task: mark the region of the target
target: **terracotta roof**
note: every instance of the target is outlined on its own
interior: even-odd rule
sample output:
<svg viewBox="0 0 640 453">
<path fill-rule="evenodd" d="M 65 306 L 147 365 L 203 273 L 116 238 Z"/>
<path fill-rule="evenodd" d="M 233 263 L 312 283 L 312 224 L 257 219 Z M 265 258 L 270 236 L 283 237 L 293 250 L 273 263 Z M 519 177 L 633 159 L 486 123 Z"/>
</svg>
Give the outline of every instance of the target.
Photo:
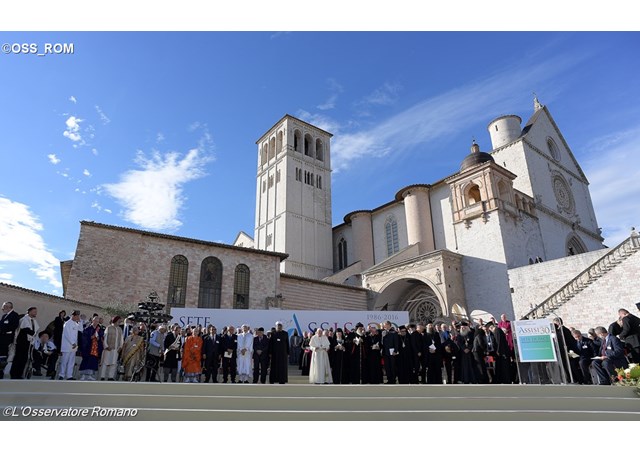
<svg viewBox="0 0 640 453">
<path fill-rule="evenodd" d="M 305 281 L 312 283 L 320 284 L 337 287 L 345 289 L 350 289 L 362 291 L 368 291 L 366 288 L 329 282 L 322 280 L 318 280 L 306 277 L 299 276 L 290 274 L 281 273 L 281 278 L 287 278 L 300 280 Z"/>
<path fill-rule="evenodd" d="M 283 253 L 266 251 L 250 248 L 234 246 L 221 243 L 170 235 L 125 227 L 104 224 L 91 221 L 80 221 L 82 226 L 87 226 L 114 230 L 119 231 L 124 231 L 139 234 L 146 236 L 154 237 L 209 246 L 217 247 L 250 253 L 260 254 L 279 258 L 283 261 L 290 255 Z"/>
</svg>

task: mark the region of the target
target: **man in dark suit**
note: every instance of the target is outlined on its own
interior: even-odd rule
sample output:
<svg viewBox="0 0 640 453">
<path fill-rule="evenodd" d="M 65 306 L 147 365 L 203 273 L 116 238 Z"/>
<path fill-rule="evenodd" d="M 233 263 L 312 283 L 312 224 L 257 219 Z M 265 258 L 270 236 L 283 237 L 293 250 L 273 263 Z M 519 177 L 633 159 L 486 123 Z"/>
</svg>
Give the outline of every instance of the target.
<svg viewBox="0 0 640 453">
<path fill-rule="evenodd" d="M 619 309 L 618 312 L 620 319 L 622 322 L 622 332 L 617 336 L 627 345 L 630 350 L 633 363 L 640 363 L 640 319 L 634 315 L 630 314 L 626 309 Z"/>
<path fill-rule="evenodd" d="M 592 360 L 591 360 L 598 352 L 594 345 L 593 341 L 587 337 L 583 336 L 579 330 L 575 329 L 571 332 L 576 341 L 578 350 L 573 352 L 579 355 L 578 362 L 582 377 L 577 380 L 582 384 L 592 384 L 590 368 Z"/>
<path fill-rule="evenodd" d="M 208 328 L 208 333 L 203 338 L 203 358 L 205 370 L 205 383 L 208 383 L 211 378 L 213 383 L 217 383 L 217 376 L 220 360 L 220 344 L 221 340 L 219 335 L 217 334 L 217 330 L 215 326 L 211 325 Z"/>
<path fill-rule="evenodd" d="M 267 370 L 269 362 L 269 339 L 264 334 L 264 328 L 261 327 L 257 329 L 256 335 L 253 340 L 253 383 L 258 383 L 258 379 L 260 379 L 260 383 L 265 384 L 266 382 Z"/>
<path fill-rule="evenodd" d="M 6 367 L 8 359 L 10 345 L 14 343 L 15 334 L 20 322 L 19 316 L 13 309 L 13 302 L 5 302 L 2 306 L 2 316 L 0 319 L 0 379 L 2 379 L 4 374 L 4 368 Z"/>
<path fill-rule="evenodd" d="M 229 375 L 231 375 L 231 382 L 236 383 L 237 357 L 237 334 L 235 334 L 235 327 L 231 324 L 228 328 L 227 333 L 223 338 L 221 342 L 222 348 L 221 352 L 222 356 L 223 382 L 227 384 Z"/>
<path fill-rule="evenodd" d="M 624 348 L 622 342 L 614 335 L 609 334 L 604 327 L 600 326 L 595 329 L 596 333 L 602 340 L 602 347 L 598 355 L 598 359 L 593 360 L 593 366 L 597 374 L 600 385 L 611 385 L 612 381 L 612 377 L 616 376 L 616 368 L 623 368 L 627 366 L 627 361 L 624 354 Z"/>
<path fill-rule="evenodd" d="M 396 384 L 396 356 L 398 355 L 399 343 L 398 335 L 389 321 L 384 322 L 384 329 L 382 333 L 382 350 L 385 370 L 387 378 L 386 384 Z"/>
</svg>

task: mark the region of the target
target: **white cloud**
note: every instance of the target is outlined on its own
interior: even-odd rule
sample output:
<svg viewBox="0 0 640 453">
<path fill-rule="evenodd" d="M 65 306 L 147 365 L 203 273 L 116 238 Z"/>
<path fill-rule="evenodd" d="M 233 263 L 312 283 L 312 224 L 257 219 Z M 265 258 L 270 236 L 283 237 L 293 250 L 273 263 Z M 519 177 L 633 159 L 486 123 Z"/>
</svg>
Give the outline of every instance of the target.
<svg viewBox="0 0 640 453">
<path fill-rule="evenodd" d="M 75 104 L 77 103 L 77 99 L 73 96 L 71 96 L 67 99 L 70 101 Z"/>
<path fill-rule="evenodd" d="M 52 164 L 56 165 L 62 161 L 54 154 L 48 154 L 47 156 L 49 160 Z"/>
<path fill-rule="evenodd" d="M 205 175 L 205 164 L 212 160 L 200 149 L 192 149 L 183 158 L 179 153 L 171 152 L 164 154 L 155 151 L 149 159 L 139 151 L 135 162 L 142 168 L 138 170 L 130 170 L 121 175 L 120 182 L 102 185 L 103 189 L 124 208 L 124 218 L 128 221 L 139 226 L 152 229 L 165 230 L 177 229 L 183 224 L 179 219 L 180 212 L 186 200 L 183 194 L 183 187 L 185 183 L 199 178 Z"/>
<path fill-rule="evenodd" d="M 109 124 L 111 121 L 102 110 L 98 105 L 95 105 L 95 109 L 98 114 L 100 117 L 100 119 L 104 125 Z"/>
<path fill-rule="evenodd" d="M 350 133 L 343 133 L 335 138 L 332 145 L 332 162 L 335 172 L 348 168 L 351 163 L 363 157 L 382 157 L 390 152 L 399 153 L 418 145 L 424 145 L 453 133 L 458 129 L 460 124 L 472 125 L 486 120 L 487 116 L 500 114 L 510 109 L 514 99 L 522 99 L 531 92 L 530 87 L 548 83 L 553 78 L 582 60 L 584 55 L 563 56 L 540 63 L 523 64 L 518 67 L 504 68 L 497 74 L 476 82 L 424 100 L 366 130 L 361 130 Z M 385 96 L 379 96 L 378 100 L 383 101 Z"/>
<path fill-rule="evenodd" d="M 339 96 L 344 90 L 342 86 L 333 78 L 326 79 L 329 87 L 330 97 L 323 103 L 317 106 L 318 109 L 323 110 L 329 110 L 335 108 L 337 100 Z"/>
<path fill-rule="evenodd" d="M 106 209 L 105 207 L 104 212 L 111 214 L 112 212 L 112 210 L 108 209 Z"/>
<path fill-rule="evenodd" d="M 91 177 L 92 176 L 90 172 L 88 171 L 90 170 L 84 169 L 83 171 L 83 175 L 89 177 Z"/>
<path fill-rule="evenodd" d="M 94 155 L 97 156 L 98 154 L 98 150 L 96 148 L 92 148 L 92 150 L 91 150 Z"/>
<path fill-rule="evenodd" d="M 610 247 L 616 246 L 629 235 L 632 225 L 640 230 L 640 200 L 638 196 L 637 183 L 640 179 L 640 167 L 637 163 L 637 144 L 640 140 L 640 123 L 631 128 L 608 134 L 592 141 L 587 147 L 587 151 L 591 157 L 586 160 L 582 166 L 590 182 L 591 195 L 599 226 L 603 229 L 606 244 Z"/>
<path fill-rule="evenodd" d="M 62 134 L 69 139 L 74 142 L 82 142 L 82 138 L 80 134 L 80 124 L 83 120 L 74 116 L 70 116 L 65 122 L 67 129 Z"/>
<path fill-rule="evenodd" d="M 48 249 L 40 233 L 43 229 L 37 218 L 30 210 L 29 206 L 0 197 L 0 211 L 2 215 L 0 219 L 0 262 L 12 262 L 23 263 L 33 267 L 28 268 L 39 278 L 45 280 L 55 288 L 61 288 L 62 286 L 58 278 L 59 266 L 59 261 Z"/>
<path fill-rule="evenodd" d="M 400 84 L 394 84 L 387 82 L 381 86 L 377 88 L 371 93 L 367 96 L 363 98 L 359 104 L 370 105 L 390 105 L 397 101 L 399 91 L 403 88 Z"/>
<path fill-rule="evenodd" d="M 164 141 L 165 139 L 165 135 L 160 132 L 158 132 L 156 138 L 156 143 L 160 143 Z"/>
</svg>

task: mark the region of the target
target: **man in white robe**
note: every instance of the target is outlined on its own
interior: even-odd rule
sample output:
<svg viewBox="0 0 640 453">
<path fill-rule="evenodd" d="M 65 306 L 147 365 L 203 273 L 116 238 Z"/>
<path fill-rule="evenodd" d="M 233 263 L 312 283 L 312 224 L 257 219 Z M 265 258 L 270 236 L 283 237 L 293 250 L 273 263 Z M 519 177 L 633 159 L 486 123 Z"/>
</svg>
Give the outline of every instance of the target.
<svg viewBox="0 0 640 453">
<path fill-rule="evenodd" d="M 237 358 L 237 367 L 238 379 L 240 383 L 249 383 L 252 378 L 253 339 L 254 339 L 249 326 L 245 324 L 246 325 L 242 325 L 242 332 L 238 335 Z"/>
<path fill-rule="evenodd" d="M 324 334 L 323 330 L 319 328 L 311 339 L 309 344 L 312 354 L 310 366 L 309 381 L 310 383 L 321 384 L 329 384 L 333 383 L 331 370 L 328 353 L 330 346 L 329 338 Z"/>
<path fill-rule="evenodd" d="M 83 331 L 80 321 L 80 311 L 74 311 L 70 319 L 66 321 L 64 325 L 61 346 L 61 352 L 62 356 L 59 367 L 59 375 L 58 379 L 62 380 L 63 379 L 74 380 L 73 374 L 74 370 L 76 354 L 78 347 L 78 333 Z"/>
<path fill-rule="evenodd" d="M 123 332 L 119 325 L 120 317 L 115 315 L 110 324 L 105 330 L 103 342 L 104 346 L 102 354 L 102 360 L 100 368 L 100 379 L 104 380 L 115 381 L 118 363 L 118 356 L 123 344 Z"/>
</svg>

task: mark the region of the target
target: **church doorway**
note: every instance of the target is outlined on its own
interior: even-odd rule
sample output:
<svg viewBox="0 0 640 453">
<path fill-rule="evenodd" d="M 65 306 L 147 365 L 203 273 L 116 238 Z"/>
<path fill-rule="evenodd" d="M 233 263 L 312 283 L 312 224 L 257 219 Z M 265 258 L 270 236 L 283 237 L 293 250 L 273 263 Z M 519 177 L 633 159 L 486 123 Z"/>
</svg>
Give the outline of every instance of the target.
<svg viewBox="0 0 640 453">
<path fill-rule="evenodd" d="M 409 311 L 409 317 L 411 322 L 416 323 L 421 322 L 426 324 L 432 322 L 448 317 L 444 310 L 439 297 L 429 284 L 417 279 L 408 278 L 396 281 L 386 286 L 381 292 L 376 301 L 374 310 L 405 311 Z"/>
</svg>

